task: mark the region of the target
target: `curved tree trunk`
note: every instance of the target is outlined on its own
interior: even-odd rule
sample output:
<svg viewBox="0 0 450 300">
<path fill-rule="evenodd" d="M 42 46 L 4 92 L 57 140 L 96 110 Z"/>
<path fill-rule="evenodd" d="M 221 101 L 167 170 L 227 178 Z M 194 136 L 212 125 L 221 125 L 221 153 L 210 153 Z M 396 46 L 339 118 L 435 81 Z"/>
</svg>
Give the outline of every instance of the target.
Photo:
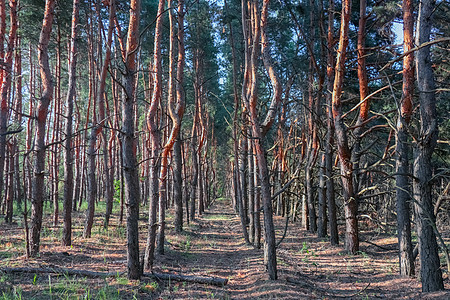
<svg viewBox="0 0 450 300">
<path fill-rule="evenodd" d="M 45 152 L 46 148 L 45 144 L 46 128 L 46 124 L 49 106 L 53 96 L 53 82 L 49 65 L 48 48 L 51 33 L 54 14 L 55 0 L 46 0 L 44 16 L 42 28 L 39 40 L 38 55 L 43 91 L 37 107 L 36 128 L 36 138 L 35 147 L 36 151 L 35 158 L 34 174 L 32 186 L 32 203 L 30 241 L 30 256 L 35 257 L 39 254 L 40 240 L 40 233 L 42 225 L 43 210 L 44 190 L 45 162 Z"/>
<path fill-rule="evenodd" d="M 150 173 L 150 198 L 148 226 L 148 231 L 144 267 L 150 270 L 153 266 L 154 254 L 156 244 L 157 216 L 156 218 L 159 195 L 158 176 L 159 167 L 158 166 L 158 159 L 160 148 L 160 134 L 157 122 L 157 112 L 161 99 L 162 88 L 161 85 L 161 48 L 162 14 L 164 10 L 165 0 L 159 0 L 156 24 L 155 27 L 154 52 L 153 65 L 153 92 L 150 106 L 147 118 L 147 125 L 150 132 L 151 148 Z"/>
<path fill-rule="evenodd" d="M 345 244 L 346 250 L 354 254 L 356 254 L 359 249 L 358 227 L 357 214 L 357 203 L 355 197 L 353 188 L 352 175 L 353 169 L 351 161 L 351 153 L 348 144 L 346 129 L 342 118 L 341 95 L 343 86 L 345 63 L 348 40 L 349 24 L 351 12 L 351 0 L 343 0 L 342 5 L 341 20 L 341 24 L 338 50 L 336 62 L 335 77 L 332 96 L 332 108 L 338 152 L 340 163 L 341 175 L 343 190 L 343 195 L 346 225 Z"/>
</svg>

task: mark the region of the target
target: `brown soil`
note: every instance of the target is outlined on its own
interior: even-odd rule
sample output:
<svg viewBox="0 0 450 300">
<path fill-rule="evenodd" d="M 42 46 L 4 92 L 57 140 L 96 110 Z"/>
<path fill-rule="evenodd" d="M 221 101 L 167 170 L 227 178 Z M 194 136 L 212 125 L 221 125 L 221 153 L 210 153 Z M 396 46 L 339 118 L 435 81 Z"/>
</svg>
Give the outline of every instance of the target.
<svg viewBox="0 0 450 300">
<path fill-rule="evenodd" d="M 126 271 L 126 244 L 124 228 L 114 219 L 109 231 L 101 230 L 101 216 L 96 216 L 97 222 L 92 239 L 84 239 L 80 237 L 83 214 L 75 214 L 74 244 L 71 248 L 59 246 L 60 227 L 46 226 L 42 236 L 41 258 L 26 260 L 24 254 L 23 229 L 18 224 L 8 225 L 2 224 L 0 228 L 0 267 L 60 267 L 103 272 L 118 272 L 117 276 L 104 279 L 76 278 L 60 275 L 37 274 L 0 274 L 0 299 L 28 299 L 246 299 L 450 299 L 450 292 L 421 293 L 420 282 L 416 279 L 398 277 L 396 238 L 385 234 L 375 234 L 373 230 L 361 234 L 362 239 L 372 243 L 361 242 L 361 254 L 354 256 L 348 255 L 341 246 L 332 248 L 326 239 L 320 239 L 299 228 L 299 224 L 289 224 L 287 235 L 277 252 L 279 281 L 268 281 L 263 264 L 263 251 L 246 245 L 241 237 L 239 221 L 227 201 L 216 201 L 207 212 L 185 228 L 182 234 L 176 235 L 169 224 L 165 255 L 156 257 L 155 271 L 193 275 L 228 278 L 228 284 L 223 287 L 189 283 L 160 281 L 144 277 L 140 282 L 127 280 L 121 273 Z M 285 222 L 284 218 L 276 217 L 277 238 L 282 236 Z M 142 213 L 141 227 L 142 236 L 141 250 L 145 245 L 145 217 Z M 444 274 L 446 290 L 450 288 L 449 274 Z"/>
</svg>

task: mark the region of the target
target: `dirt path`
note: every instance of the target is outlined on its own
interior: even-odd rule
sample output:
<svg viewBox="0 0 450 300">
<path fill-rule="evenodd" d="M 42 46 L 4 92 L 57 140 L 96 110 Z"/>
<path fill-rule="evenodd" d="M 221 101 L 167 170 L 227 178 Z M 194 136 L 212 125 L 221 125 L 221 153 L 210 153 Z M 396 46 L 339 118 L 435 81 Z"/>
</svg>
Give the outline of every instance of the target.
<svg viewBox="0 0 450 300">
<path fill-rule="evenodd" d="M 201 217 L 187 229 L 181 239 L 174 236 L 169 242 L 167 254 L 158 258 L 157 264 L 160 271 L 178 272 L 189 275 L 218 276 L 230 279 L 226 287 L 214 287 L 197 284 L 177 284 L 164 290 L 160 295 L 163 299 L 205 299 L 209 298 L 228 299 L 373 299 L 450 299 L 450 293 L 444 292 L 424 295 L 420 293 L 420 285 L 416 279 L 400 278 L 397 274 L 397 256 L 395 248 L 396 238 L 389 236 L 370 236 L 362 234 L 363 238 L 374 242 L 385 249 L 366 243 L 362 243 L 360 255 L 355 256 L 347 255 L 342 247 L 331 247 L 326 240 L 317 238 L 298 228 L 298 224 L 290 224 L 286 238 L 278 251 L 279 281 L 268 281 L 263 264 L 263 251 L 247 246 L 243 241 L 238 217 L 234 214 L 228 201 L 217 202 Z M 284 219 L 276 216 L 275 220 L 278 239 L 283 235 Z M 450 288 L 446 274 L 446 288 Z"/>
</svg>

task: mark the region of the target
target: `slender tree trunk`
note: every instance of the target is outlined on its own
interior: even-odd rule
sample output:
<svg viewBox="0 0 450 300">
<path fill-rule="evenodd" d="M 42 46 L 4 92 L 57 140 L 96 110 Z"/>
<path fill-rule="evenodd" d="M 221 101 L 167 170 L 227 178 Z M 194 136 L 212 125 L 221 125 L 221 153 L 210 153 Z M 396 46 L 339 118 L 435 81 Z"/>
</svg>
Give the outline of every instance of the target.
<svg viewBox="0 0 450 300">
<path fill-rule="evenodd" d="M 342 4 L 341 21 L 339 44 L 336 63 L 335 77 L 332 96 L 332 108 L 338 152 L 340 163 L 341 174 L 346 225 L 345 244 L 346 250 L 355 255 L 359 250 L 357 211 L 358 210 L 353 188 L 352 175 L 353 168 L 351 161 L 351 153 L 348 144 L 347 133 L 342 116 L 341 95 L 343 86 L 346 54 L 348 42 L 348 38 L 349 24 L 351 12 L 351 0 L 343 0 Z"/>
<path fill-rule="evenodd" d="M 248 190 L 249 212 L 249 242 L 254 244 L 255 240 L 255 210 L 254 212 L 255 206 L 255 192 L 254 171 L 255 173 L 253 154 L 252 140 L 248 138 Z"/>
<path fill-rule="evenodd" d="M 14 154 L 15 156 L 14 149 L 14 144 L 10 143 L 8 143 L 9 153 L 8 159 L 7 159 L 8 181 L 6 197 L 5 199 L 6 203 L 6 207 L 5 222 L 10 224 L 12 223 L 13 213 L 14 191 L 15 190 L 14 179 L 13 175 L 15 171 L 14 168 Z"/>
<path fill-rule="evenodd" d="M 170 39 L 169 60 L 169 72 L 168 95 L 168 110 L 172 123 L 172 128 L 162 153 L 162 160 L 159 192 L 160 190 L 159 201 L 159 220 L 160 226 L 158 232 L 158 254 L 164 254 L 165 226 L 165 210 L 167 205 L 166 201 L 168 188 L 166 187 L 168 171 L 168 159 L 169 153 L 172 149 L 181 129 L 181 123 L 185 108 L 184 95 L 182 90 L 184 61 L 184 49 L 181 49 L 182 53 L 179 52 L 178 56 L 180 60 L 179 65 L 182 68 L 175 74 L 175 27 L 173 0 L 168 0 L 169 10 Z M 175 76 L 176 75 L 178 82 L 175 95 Z M 183 18 L 179 27 L 183 26 Z M 175 97 L 177 95 L 177 103 L 175 103 Z M 180 184 L 181 182 L 181 172 L 180 174 Z M 181 171 L 181 163 L 179 167 Z"/>
<path fill-rule="evenodd" d="M 25 191 L 25 180 L 21 181 L 20 162 L 20 146 L 18 142 L 18 138 L 14 138 L 13 141 L 14 142 L 16 155 L 15 156 L 15 170 L 16 168 L 15 176 L 17 195 L 17 201 L 20 208 L 23 202 L 26 198 Z M 23 99 L 22 96 L 22 75 L 17 77 L 16 89 L 15 120 L 18 124 L 22 124 Z M 22 63 L 21 40 L 19 35 L 16 40 L 15 68 L 15 74 L 22 74 Z M 26 173 L 25 172 L 25 163 L 26 159 L 23 157 L 23 162 L 22 174 Z"/>
<path fill-rule="evenodd" d="M 17 15 L 17 0 L 10 0 L 10 28 L 7 46 L 6 56 L 3 50 L 3 38 L 5 34 L 6 25 L 5 24 L 6 20 L 5 3 L 7 1 L 1 1 L 0 8 L 0 33 L 1 37 L 0 42 L 0 57 L 4 63 L 0 71 L 1 75 L 0 77 L 1 91 L 0 126 L 0 199 L 2 199 L 4 170 L 5 169 L 6 147 L 6 136 L 8 117 L 8 113 L 9 93 L 11 89 L 12 77 L 12 65 L 14 54 L 14 49 L 17 30 L 18 26 Z"/>
<path fill-rule="evenodd" d="M 401 103 L 399 105 L 399 115 L 397 120 L 396 143 L 396 174 L 397 222 L 397 229 L 399 249 L 399 259 L 400 275 L 407 276 L 413 276 L 415 272 L 413 253 L 411 238 L 411 225 L 410 208 L 411 196 L 410 198 L 411 188 L 408 176 L 410 169 L 409 157 L 410 147 L 408 143 L 408 136 L 407 129 L 410 119 L 412 111 L 412 100 L 414 89 L 414 56 L 412 53 L 403 57 L 403 82 Z M 412 0 L 403 0 L 403 32 L 404 42 L 403 46 L 405 54 L 414 47 L 413 39 L 414 21 Z"/>
<path fill-rule="evenodd" d="M 242 137 L 241 142 L 241 153 L 239 159 L 239 165 L 240 171 L 239 169 L 240 177 L 241 182 L 239 186 L 239 190 L 243 192 L 240 198 L 239 196 L 238 203 L 238 207 L 242 230 L 244 239 L 247 244 L 250 244 L 249 237 L 247 229 L 247 223 L 244 204 L 245 201 L 249 201 L 246 193 L 248 185 L 247 178 L 246 173 L 245 175 L 245 170 L 248 170 L 247 165 L 247 159 L 248 161 L 247 152 L 248 152 L 247 145 L 247 139 Z"/>
<path fill-rule="evenodd" d="M 139 261 L 139 231 L 138 227 L 139 213 L 140 195 L 138 169 L 136 154 L 136 145 L 134 112 L 134 108 L 136 71 L 137 51 L 139 43 L 140 0 L 131 0 L 130 5 L 130 15 L 127 39 L 126 56 L 125 66 L 126 66 L 125 80 L 124 84 L 125 88 L 125 95 L 122 106 L 122 115 L 123 123 L 122 127 L 123 135 L 123 163 L 125 187 L 125 196 L 127 227 L 127 274 L 129 279 L 139 279 L 141 275 L 141 269 Z"/>
<path fill-rule="evenodd" d="M 319 178 L 318 201 L 319 202 L 318 209 L 318 229 L 317 233 L 318 237 L 325 237 L 326 235 L 327 224 L 326 207 L 325 184 L 325 165 L 326 163 L 325 158 L 325 154 L 321 154 L 321 162 L 319 172 Z"/>
<path fill-rule="evenodd" d="M 46 148 L 45 143 L 46 125 L 48 110 L 51 101 L 53 97 L 53 82 L 49 65 L 48 48 L 51 33 L 54 14 L 55 0 L 47 0 L 45 6 L 44 18 L 41 32 L 39 40 L 38 53 L 38 59 L 40 68 L 43 91 L 37 107 L 36 130 L 36 138 L 35 147 L 36 151 L 35 158 L 34 174 L 32 188 L 32 205 L 31 220 L 30 243 L 30 256 L 35 257 L 39 254 L 40 238 L 40 233 L 42 225 L 43 210 L 44 190 L 45 162 L 45 152 Z"/>
<path fill-rule="evenodd" d="M 3 203 L 4 177 L 4 173 L 6 157 L 6 136 L 7 124 L 8 106 L 7 91 L 8 87 L 3 84 L 5 73 L 7 77 L 11 73 L 6 70 L 0 69 L 0 86 L 1 92 L 0 123 L 0 208 L 2 207 Z M 0 4 L 0 60 L 3 62 L 5 59 L 4 43 L 6 32 L 6 8 L 5 1 L 1 1 Z M 3 92 L 4 88 L 6 90 L 4 98 Z"/>
<path fill-rule="evenodd" d="M 174 144 L 173 149 L 173 173 L 174 195 L 175 214 L 174 223 L 175 230 L 178 234 L 183 231 L 183 195 L 182 188 L 183 184 L 182 177 L 182 160 L 181 145 L 181 141 L 178 133 L 178 136 Z"/>
<path fill-rule="evenodd" d="M 175 214 L 175 220 L 174 220 L 176 232 L 181 232 L 183 228 L 183 207 L 182 202 L 183 198 L 182 187 L 183 182 L 182 179 L 182 161 L 181 146 L 180 133 L 178 130 L 174 145 L 174 151 L 173 155 L 174 165 L 173 174 L 174 172 L 174 192 Z M 185 52 L 184 41 L 184 0 L 178 0 L 178 54 L 177 75 L 176 92 L 178 105 L 184 109 L 185 103 L 184 86 L 183 88 L 184 80 Z M 188 208 L 186 205 L 186 211 Z"/>
<path fill-rule="evenodd" d="M 432 155 L 437 142 L 438 132 L 435 91 L 435 86 L 430 54 L 430 46 L 419 48 L 416 54 L 416 70 L 419 94 L 420 108 L 420 134 L 414 148 L 414 176 L 413 187 L 416 215 L 416 225 L 419 243 L 420 264 L 421 266 L 420 274 L 423 292 L 430 292 L 444 289 L 437 244 L 435 232 L 435 216 L 433 211 L 432 192 Z M 432 15 L 435 9 L 435 0 L 421 0 L 419 7 L 416 32 L 416 45 L 420 46 L 429 41 L 430 39 Z"/>
<path fill-rule="evenodd" d="M 161 48 L 162 14 L 164 10 L 165 0 L 159 0 L 156 24 L 155 27 L 154 50 L 153 67 L 153 92 L 150 106 L 147 118 L 147 125 L 150 132 L 151 145 L 150 176 L 150 202 L 149 209 L 148 232 L 144 264 L 145 268 L 150 269 L 153 267 L 154 255 L 156 240 L 157 220 L 156 216 L 159 196 L 158 175 L 159 166 L 158 166 L 160 146 L 160 134 L 157 122 L 157 111 L 161 101 L 161 95 L 162 91 L 161 82 Z"/>
<path fill-rule="evenodd" d="M 366 65 L 366 52 L 365 48 L 366 32 L 366 22 L 367 18 L 366 13 L 367 0 L 360 0 L 360 12 L 358 33 L 357 46 L 357 59 L 358 63 L 357 68 L 359 85 L 360 99 L 359 113 L 354 132 L 355 140 L 352 150 L 352 155 L 351 159 L 353 167 L 353 186 L 356 202 L 358 202 L 357 196 L 361 187 L 360 162 L 362 153 L 361 152 L 361 145 L 362 139 L 361 135 L 365 127 L 364 125 L 367 119 L 370 105 L 369 100 L 366 99 L 369 93 L 367 72 Z"/>
<path fill-rule="evenodd" d="M 255 193 L 254 194 L 254 212 L 255 210 L 254 219 L 254 224 L 255 230 L 254 228 L 255 234 L 254 232 L 255 239 L 254 243 L 256 248 L 259 249 L 261 248 L 261 220 L 260 215 L 261 201 L 260 184 L 260 180 L 258 170 L 258 159 L 256 155 L 256 151 L 255 147 L 251 147 L 253 148 L 253 176 Z"/>
<path fill-rule="evenodd" d="M 193 168 L 191 176 L 192 176 L 190 196 L 190 220 L 193 221 L 195 220 L 195 206 L 197 193 L 198 177 L 198 157 L 197 150 L 198 150 L 196 145 L 197 143 L 197 129 L 196 131 L 197 124 L 196 117 L 194 117 L 193 124 L 192 134 L 191 147 L 192 164 L 192 168 Z M 197 116 L 197 113 L 195 113 L 196 115 Z"/>
<path fill-rule="evenodd" d="M 66 136 L 65 145 L 64 181 L 64 203 L 63 208 L 64 222 L 62 244 L 69 247 L 72 243 L 71 234 L 72 236 L 72 212 L 73 190 L 74 186 L 73 177 L 73 164 L 74 160 L 73 151 L 73 109 L 75 96 L 76 76 L 77 50 L 77 30 L 79 15 L 79 0 L 73 0 L 73 6 L 70 48 L 69 67 L 69 83 L 66 101 L 67 108 L 66 115 L 66 125 L 65 132 Z"/>
<path fill-rule="evenodd" d="M 329 232 L 330 230 L 330 243 L 333 245 L 339 245 L 339 239 L 337 225 L 337 217 L 335 200 L 335 196 L 333 174 L 333 150 L 332 146 L 334 142 L 333 135 L 334 137 L 334 126 L 332 110 L 332 96 L 331 91 L 333 90 L 334 75 L 334 65 L 335 65 L 333 52 L 334 42 L 333 30 L 334 18 L 334 0 L 330 0 L 329 6 L 327 43 L 328 47 L 327 64 L 327 90 L 331 92 L 327 93 L 327 131 L 325 153 L 325 162 L 326 192 L 326 196 L 328 204 Z"/>
</svg>

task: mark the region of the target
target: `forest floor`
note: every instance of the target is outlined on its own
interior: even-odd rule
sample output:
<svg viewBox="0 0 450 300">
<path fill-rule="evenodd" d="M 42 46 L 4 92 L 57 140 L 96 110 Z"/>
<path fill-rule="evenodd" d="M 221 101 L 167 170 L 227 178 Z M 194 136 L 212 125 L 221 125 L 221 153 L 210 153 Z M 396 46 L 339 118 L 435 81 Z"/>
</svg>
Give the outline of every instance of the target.
<svg viewBox="0 0 450 300">
<path fill-rule="evenodd" d="M 320 239 L 299 228 L 299 224 L 289 224 L 286 237 L 277 252 L 278 272 L 279 280 L 269 282 L 263 263 L 263 251 L 246 245 L 242 238 L 239 220 L 227 200 L 217 200 L 205 213 L 185 228 L 182 234 L 176 235 L 169 220 L 165 255 L 156 257 L 154 272 L 227 278 L 229 283 L 222 287 L 195 283 L 163 281 L 145 277 L 139 281 L 131 281 L 126 279 L 126 249 L 125 228 L 114 218 L 108 231 L 104 230 L 101 223 L 102 216 L 98 213 L 92 239 L 81 238 L 83 213 L 75 213 L 73 247 L 60 247 L 62 226 L 51 226 L 51 219 L 44 221 L 41 244 L 41 256 L 37 259 L 26 260 L 24 253 L 24 239 L 23 228 L 19 219 L 12 225 L 0 224 L 0 269 L 6 267 L 53 268 L 60 267 L 81 270 L 116 273 L 118 275 L 99 279 L 42 273 L 0 273 L 0 299 L 221 299 L 435 299 L 450 299 L 450 285 L 449 274 L 444 274 L 446 291 L 434 293 L 421 293 L 418 279 L 401 278 L 398 274 L 396 242 L 395 235 L 378 234 L 373 230 L 361 233 L 362 242 L 360 255 L 348 255 L 342 246 L 332 247 L 326 239 Z M 277 239 L 283 235 L 285 218 L 275 217 Z M 142 211 L 140 227 L 142 233 L 141 250 L 145 248 L 146 216 Z"/>
</svg>

